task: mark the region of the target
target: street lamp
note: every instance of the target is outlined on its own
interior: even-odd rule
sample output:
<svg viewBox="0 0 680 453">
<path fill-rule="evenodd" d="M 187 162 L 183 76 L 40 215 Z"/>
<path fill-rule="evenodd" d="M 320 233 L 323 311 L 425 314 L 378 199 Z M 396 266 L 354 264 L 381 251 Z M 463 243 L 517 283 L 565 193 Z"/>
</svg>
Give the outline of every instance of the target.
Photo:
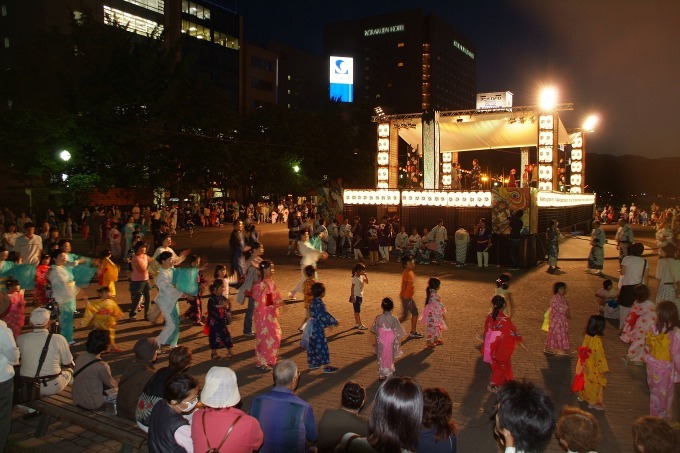
<svg viewBox="0 0 680 453">
<path fill-rule="evenodd" d="M 63 161 L 67 162 L 69 161 L 71 157 L 71 153 L 67 150 L 62 150 L 59 155 L 59 156 Z"/>
<path fill-rule="evenodd" d="M 298 166 L 297 164 L 293 166 L 293 170 L 295 173 L 299 173 L 300 169 L 299 164 Z"/>
</svg>

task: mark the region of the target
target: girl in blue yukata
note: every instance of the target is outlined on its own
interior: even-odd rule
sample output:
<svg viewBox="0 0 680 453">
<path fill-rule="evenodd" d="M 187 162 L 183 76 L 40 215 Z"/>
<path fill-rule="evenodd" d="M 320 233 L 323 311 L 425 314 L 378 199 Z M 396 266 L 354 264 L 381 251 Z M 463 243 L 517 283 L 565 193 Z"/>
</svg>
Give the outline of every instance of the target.
<svg viewBox="0 0 680 453">
<path fill-rule="evenodd" d="M 330 355 L 324 329 L 330 326 L 339 326 L 338 322 L 332 315 L 328 313 L 322 299 L 325 294 L 325 286 L 321 283 L 316 282 L 312 286 L 312 291 L 313 299 L 310 306 L 310 317 L 303 336 L 308 336 L 307 355 L 308 366 L 310 370 L 314 370 L 324 366 L 323 373 L 333 373 L 339 369 L 330 365 Z"/>
</svg>

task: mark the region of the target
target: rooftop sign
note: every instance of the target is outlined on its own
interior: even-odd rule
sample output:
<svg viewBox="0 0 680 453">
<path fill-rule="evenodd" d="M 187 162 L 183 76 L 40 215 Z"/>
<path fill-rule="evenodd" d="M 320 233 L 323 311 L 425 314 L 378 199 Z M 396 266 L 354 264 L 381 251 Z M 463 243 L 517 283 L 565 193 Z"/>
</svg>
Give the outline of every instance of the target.
<svg viewBox="0 0 680 453">
<path fill-rule="evenodd" d="M 402 24 L 398 24 L 400 25 L 395 25 L 391 26 L 374 28 L 372 29 L 368 29 L 364 30 L 364 37 L 369 36 L 382 35 L 391 33 L 402 32 L 405 30 L 405 26 Z"/>
<path fill-rule="evenodd" d="M 475 59 L 475 56 L 473 52 L 472 52 L 460 43 L 454 39 L 453 44 L 454 48 L 455 47 L 472 59 Z"/>
</svg>

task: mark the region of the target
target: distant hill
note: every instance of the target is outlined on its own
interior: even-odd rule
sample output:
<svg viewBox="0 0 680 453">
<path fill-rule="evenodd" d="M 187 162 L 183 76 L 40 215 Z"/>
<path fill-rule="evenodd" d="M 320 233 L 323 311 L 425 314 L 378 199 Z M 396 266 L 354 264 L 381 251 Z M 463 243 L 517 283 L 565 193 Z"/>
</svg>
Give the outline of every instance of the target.
<svg viewBox="0 0 680 453">
<path fill-rule="evenodd" d="M 662 194 L 666 196 L 680 196 L 680 157 L 652 159 L 635 155 L 615 156 L 606 154 L 588 153 L 586 157 L 586 181 L 588 192 L 611 192 L 619 194 Z"/>
</svg>

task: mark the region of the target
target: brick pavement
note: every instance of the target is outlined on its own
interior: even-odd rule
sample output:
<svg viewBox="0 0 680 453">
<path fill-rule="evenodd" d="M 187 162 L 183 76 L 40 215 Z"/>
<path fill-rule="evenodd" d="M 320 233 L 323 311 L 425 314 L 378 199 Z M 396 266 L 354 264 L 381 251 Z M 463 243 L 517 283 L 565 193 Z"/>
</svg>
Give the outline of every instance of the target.
<svg viewBox="0 0 680 453">
<path fill-rule="evenodd" d="M 397 363 L 397 373 L 415 377 L 423 387 L 438 386 L 446 388 L 454 402 L 454 418 L 459 430 L 459 452 L 499 452 L 492 437 L 491 416 L 495 398 L 485 390 L 491 371 L 481 359 L 476 335 L 481 332 L 497 276 L 503 269 L 493 266 L 484 271 L 472 266 L 462 269 L 444 266 L 416 266 L 416 299 L 422 309 L 427 278 L 434 275 L 442 280 L 441 297 L 447 309 L 448 330 L 443 337 L 445 345 L 434 350 L 425 349 L 424 340 L 406 340 L 403 345 L 404 355 Z M 563 260 L 559 274 L 547 275 L 545 265 L 514 273 L 510 288 L 516 307 L 515 323 L 522 334 L 528 351 L 518 348 L 513 359 L 514 376 L 536 382 L 550 393 L 559 409 L 565 404 L 577 405 L 576 397 L 569 390 L 576 357 L 556 358 L 542 354 L 546 335 L 540 328 L 554 281 L 566 281 L 568 286 L 567 299 L 571 302 L 570 337 L 573 349 L 580 345 L 586 320 L 595 311 L 594 294 L 601 285 L 602 278 L 584 273 L 588 242 L 569 238 L 562 246 Z M 333 364 L 341 370 L 331 375 L 306 370 L 306 355 L 299 347 L 300 336 L 296 329 L 303 315 L 302 303 L 290 303 L 279 318 L 284 332 L 280 357 L 294 359 L 303 373 L 298 394 L 312 404 L 318 421 L 325 408 L 338 406 L 341 387 L 351 378 L 367 387 L 370 402 L 378 387 L 376 363 L 373 351 L 374 336 L 367 331 L 355 331 L 351 306 L 348 302 L 353 260 L 332 258 L 319 267 L 319 278 L 327 287 L 326 306 L 340 322 L 340 327 L 327 330 Z M 604 345 L 610 368 L 609 385 L 605 392 L 606 412 L 594 412 L 603 434 L 600 452 L 632 452 L 630 429 L 631 421 L 648 412 L 648 392 L 643 368 L 623 365 L 626 347 L 617 337 L 617 329 L 610 324 L 605 334 Z M 194 364 L 190 371 L 201 378 L 212 365 L 230 366 L 236 371 L 245 409 L 253 396 L 269 389 L 272 383 L 271 374 L 259 371 L 254 365 L 253 340 L 240 337 L 243 312 L 237 308 L 231 330 L 235 338 L 235 360 L 211 361 L 208 343 L 200 328 L 185 324 L 181 326 L 180 342 L 194 350 Z M 103 452 L 118 450 L 120 443 L 63 423 L 55 422 L 44 439 L 32 438 L 37 420 L 23 421 L 20 411 L 14 411 L 11 443 L 17 451 L 47 451 L 54 448 L 66 448 L 68 452 L 91 451 Z M 394 262 L 374 268 L 369 266 L 362 317 L 364 324 L 369 325 L 378 313 L 381 297 L 390 296 L 398 300 L 401 266 Z M 299 258 L 285 256 L 286 232 L 282 225 L 261 225 L 267 256 L 277 264 L 275 281 L 284 296 L 299 277 Z M 180 234 L 176 238 L 176 251 L 192 245 L 195 253 L 211 258 L 211 267 L 205 276 L 212 276 L 212 267 L 227 256 L 227 239 L 231 228 L 200 230 L 191 239 Z M 132 354 L 131 347 L 138 338 L 157 335 L 160 327 L 141 322 L 119 324 L 116 340 L 125 351 L 105 357 L 117 378 Z M 118 301 L 125 308 L 130 303 L 126 280 L 118 283 Z M 605 275 L 617 276 L 617 259 L 606 259 Z M 83 340 L 89 331 L 78 328 L 75 338 Z M 562 451 L 554 440 L 548 448 L 549 452 Z M 612 247 L 605 250 L 607 258 L 614 258 L 616 250 Z M 81 344 L 74 348 L 75 355 L 85 349 Z M 167 358 L 162 356 L 157 366 L 165 366 Z M 654 276 L 656 257 L 649 263 Z M 652 279 L 650 284 L 655 292 L 656 281 Z M 84 302 L 79 299 L 78 305 L 82 310 Z"/>
</svg>

